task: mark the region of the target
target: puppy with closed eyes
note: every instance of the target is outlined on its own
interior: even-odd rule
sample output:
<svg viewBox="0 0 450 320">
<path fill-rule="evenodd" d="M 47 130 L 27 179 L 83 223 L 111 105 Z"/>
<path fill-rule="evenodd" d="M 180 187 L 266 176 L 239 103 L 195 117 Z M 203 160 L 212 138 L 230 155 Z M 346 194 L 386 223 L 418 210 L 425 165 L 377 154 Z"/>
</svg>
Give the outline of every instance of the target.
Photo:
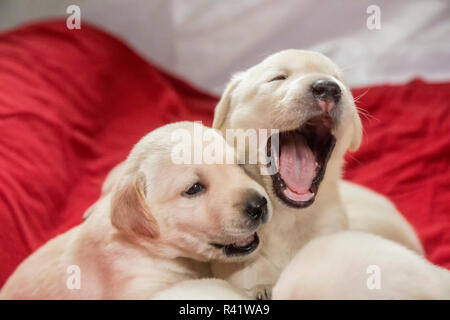
<svg viewBox="0 0 450 320">
<path fill-rule="evenodd" d="M 210 268 L 205 262 L 212 260 L 226 262 L 248 260 L 258 251 L 259 243 L 257 231 L 271 217 L 271 205 L 263 188 L 246 174 L 244 170 L 236 164 L 173 162 L 174 150 L 193 150 L 195 145 L 200 145 L 202 151 L 213 143 L 227 159 L 236 157 L 234 149 L 226 144 L 218 132 L 190 122 L 181 122 L 162 127 L 150 133 L 137 143 L 117 173 L 115 182 L 110 191 L 93 206 L 89 217 L 80 225 L 50 241 L 25 260 L 8 279 L 0 294 L 2 299 L 151 299 L 157 292 L 167 289 L 181 281 L 210 276 Z M 209 135 L 209 145 L 196 140 L 193 132 L 198 125 Z M 180 136 L 193 138 L 185 140 L 174 139 L 175 132 Z M 67 273 L 76 270 L 75 274 Z"/>
<path fill-rule="evenodd" d="M 278 129 L 280 133 L 276 140 L 271 135 L 264 145 L 258 147 L 271 158 L 269 163 L 245 164 L 245 169 L 252 177 L 263 185 L 270 197 L 274 210 L 273 221 L 262 229 L 261 237 L 264 244 L 257 256 L 244 262 L 227 264 L 213 263 L 213 274 L 229 281 L 234 285 L 248 290 L 258 297 L 265 297 L 275 283 L 283 269 L 301 248 L 312 239 L 349 228 L 374 233 L 401 243 L 418 252 L 422 252 L 422 248 L 412 228 L 387 199 L 368 190 L 341 180 L 342 168 L 346 151 L 359 148 L 362 136 L 362 125 L 351 93 L 343 78 L 342 72 L 330 59 L 319 53 L 301 50 L 285 50 L 270 56 L 259 64 L 235 75 L 227 86 L 215 110 L 213 127 L 226 134 L 228 129 L 256 130 L 263 129 L 267 130 Z M 246 146 L 237 150 L 240 157 L 248 157 L 250 150 Z M 276 170 L 268 171 L 274 165 Z M 236 137 L 233 144 L 238 144 Z"/>
</svg>

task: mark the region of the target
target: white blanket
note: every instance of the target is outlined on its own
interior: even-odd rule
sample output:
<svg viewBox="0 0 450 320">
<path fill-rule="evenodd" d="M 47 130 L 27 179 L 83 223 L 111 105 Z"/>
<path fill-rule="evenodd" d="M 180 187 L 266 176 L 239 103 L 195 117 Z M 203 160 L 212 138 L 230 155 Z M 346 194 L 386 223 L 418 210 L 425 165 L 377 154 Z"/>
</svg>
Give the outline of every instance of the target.
<svg viewBox="0 0 450 320">
<path fill-rule="evenodd" d="M 57 15 L 66 16 L 65 9 L 69 4 L 77 3 L 81 8 L 82 20 L 90 20 L 122 38 L 147 58 L 204 89 L 219 93 L 232 73 L 255 64 L 268 54 L 287 48 L 301 48 L 317 50 L 326 54 L 345 69 L 346 77 L 351 86 L 361 86 L 379 83 L 404 82 L 416 77 L 422 77 L 434 81 L 450 80 L 450 1 L 444 0 L 395 0 L 358 1 L 348 0 L 187 0 L 117 0 L 99 1 L 83 0 L 79 1 L 61 0 L 32 1 L 28 0 L 2 0 L 0 4 L 0 28 L 6 28 L 31 19 Z M 381 14 L 381 30 L 369 30 L 366 24 L 369 14 L 365 12 L 370 4 L 378 4 Z"/>
</svg>

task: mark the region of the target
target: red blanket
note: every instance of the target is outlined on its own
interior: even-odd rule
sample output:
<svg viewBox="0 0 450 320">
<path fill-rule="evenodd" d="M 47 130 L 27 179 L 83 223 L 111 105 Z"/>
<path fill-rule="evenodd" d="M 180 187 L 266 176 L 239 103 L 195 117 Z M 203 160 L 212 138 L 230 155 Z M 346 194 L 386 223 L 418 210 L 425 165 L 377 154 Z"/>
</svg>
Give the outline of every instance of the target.
<svg viewBox="0 0 450 320">
<path fill-rule="evenodd" d="M 79 223 L 86 208 L 98 198 L 103 178 L 113 166 L 124 159 L 134 143 L 147 132 L 166 123 L 181 120 L 199 120 L 209 126 L 217 98 L 204 93 L 149 64 L 118 40 L 94 28 L 83 25 L 82 30 L 67 30 L 62 20 L 33 25 L 0 35 L 0 287 L 18 264 L 47 240 Z M 355 96 L 366 93 L 357 104 L 371 115 L 363 117 L 366 135 L 361 149 L 349 158 L 347 178 L 361 183 L 389 196 L 418 231 L 428 256 L 434 262 L 450 268 L 450 173 L 448 169 L 450 156 L 450 120 L 449 116 L 450 84 L 432 84 L 417 81 L 401 86 L 386 86 L 355 90 Z"/>
</svg>

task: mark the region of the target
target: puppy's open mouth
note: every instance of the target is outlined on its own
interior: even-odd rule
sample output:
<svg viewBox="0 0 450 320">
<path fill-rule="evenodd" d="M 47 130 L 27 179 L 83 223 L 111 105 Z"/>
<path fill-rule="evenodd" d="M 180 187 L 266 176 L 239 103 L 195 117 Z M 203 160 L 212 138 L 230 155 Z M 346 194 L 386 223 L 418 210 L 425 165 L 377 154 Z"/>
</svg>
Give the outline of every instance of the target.
<svg viewBox="0 0 450 320">
<path fill-rule="evenodd" d="M 250 236 L 231 244 L 226 244 L 228 245 L 223 244 L 211 243 L 211 245 L 219 249 L 222 249 L 226 256 L 232 257 L 233 256 L 240 256 L 249 254 L 257 248 L 259 244 L 259 238 L 256 232 Z"/>
<path fill-rule="evenodd" d="M 273 183 L 273 189 L 276 194 L 283 202 L 292 207 L 301 208 L 307 207 L 313 203 L 320 184 L 325 174 L 327 163 L 336 143 L 336 138 L 330 133 L 333 126 L 333 119 L 327 115 L 323 115 L 311 119 L 296 130 L 281 132 L 279 138 L 279 155 L 275 152 L 270 152 L 271 163 L 278 163 L 277 173 L 271 175 Z M 267 151 L 271 150 L 271 138 L 269 139 Z"/>
</svg>

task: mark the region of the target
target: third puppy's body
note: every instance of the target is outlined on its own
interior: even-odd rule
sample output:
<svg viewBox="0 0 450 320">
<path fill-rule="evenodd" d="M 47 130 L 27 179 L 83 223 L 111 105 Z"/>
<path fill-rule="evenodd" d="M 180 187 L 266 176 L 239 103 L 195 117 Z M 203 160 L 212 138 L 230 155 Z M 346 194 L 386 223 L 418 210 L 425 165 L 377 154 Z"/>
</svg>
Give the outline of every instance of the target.
<svg viewBox="0 0 450 320">
<path fill-rule="evenodd" d="M 273 291 L 273 299 L 419 299 L 450 299 L 450 271 L 433 265 L 420 255 L 392 241 L 367 233 L 349 230 L 314 239 L 305 246 L 288 265 L 283 271 Z"/>
</svg>

